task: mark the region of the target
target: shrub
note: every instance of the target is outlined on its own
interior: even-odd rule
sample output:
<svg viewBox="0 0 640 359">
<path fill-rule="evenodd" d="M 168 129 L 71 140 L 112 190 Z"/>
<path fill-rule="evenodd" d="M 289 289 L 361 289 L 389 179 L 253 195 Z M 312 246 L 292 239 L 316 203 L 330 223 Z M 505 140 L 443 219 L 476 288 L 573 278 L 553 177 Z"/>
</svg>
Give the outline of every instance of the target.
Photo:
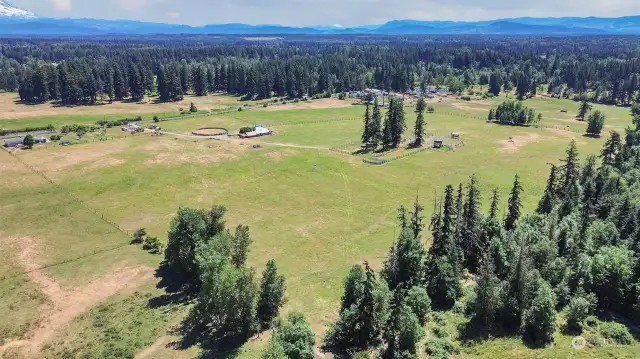
<svg viewBox="0 0 640 359">
<path fill-rule="evenodd" d="M 163 245 L 157 237 L 148 237 L 144 239 L 143 249 L 150 251 L 152 253 L 157 254 L 161 254 L 163 251 Z"/>
<path fill-rule="evenodd" d="M 300 99 L 297 98 L 292 101 L 295 103 L 299 103 Z"/>
<path fill-rule="evenodd" d="M 588 344 L 595 347 L 599 347 L 605 344 L 605 339 L 598 335 L 593 333 L 589 333 L 584 336 L 585 339 Z"/>
<path fill-rule="evenodd" d="M 138 117 L 135 117 L 134 121 L 142 121 L 143 120 L 141 116 L 136 116 Z"/>
<path fill-rule="evenodd" d="M 594 294 L 588 295 L 578 295 L 573 297 L 570 301 L 566 311 L 567 323 L 567 328 L 577 330 L 582 330 L 582 324 L 585 319 L 594 311 L 596 304 L 596 300 Z"/>
<path fill-rule="evenodd" d="M 471 101 L 471 97 L 469 96 L 468 96 L 464 95 L 466 96 L 461 96 L 460 99 L 466 101 Z"/>
<path fill-rule="evenodd" d="M 57 141 L 61 139 L 61 136 L 59 135 L 54 135 L 56 134 L 50 136 L 50 138 L 51 141 Z"/>
<path fill-rule="evenodd" d="M 264 103 L 263 106 L 264 108 L 268 107 L 268 103 Z"/>
<path fill-rule="evenodd" d="M 290 312 L 285 321 L 281 321 L 277 326 L 271 339 L 277 341 L 281 344 L 287 358 L 292 359 L 314 359 L 314 354 L 313 347 L 315 343 L 315 335 L 302 314 L 295 312 Z"/>
<path fill-rule="evenodd" d="M 254 130 L 254 128 L 250 127 L 244 127 L 240 128 L 239 132 L 240 134 L 244 134 L 248 132 L 250 132 Z"/>
<path fill-rule="evenodd" d="M 441 338 L 449 338 L 451 334 L 450 333 L 446 327 L 442 325 L 443 326 L 438 326 L 434 327 L 433 331 L 436 337 Z"/>
<path fill-rule="evenodd" d="M 242 107 L 239 107 L 237 111 L 239 112 L 243 111 Z"/>
<path fill-rule="evenodd" d="M 193 102 L 191 102 L 189 111 L 193 113 L 198 112 L 198 110 L 196 106 Z"/>
<path fill-rule="evenodd" d="M 368 352 L 366 351 L 361 351 L 354 353 L 351 357 L 351 359 L 369 359 L 371 358 Z"/>
<path fill-rule="evenodd" d="M 593 316 L 588 316 L 582 321 L 583 328 L 587 328 L 596 329 L 598 328 L 598 321 L 597 317 Z"/>
<path fill-rule="evenodd" d="M 438 358 L 447 359 L 451 355 L 459 354 L 460 350 L 458 346 L 449 339 L 437 338 L 431 338 L 426 341 L 425 346 L 425 350 L 428 355 L 432 358 Z"/>
<path fill-rule="evenodd" d="M 600 334 L 605 338 L 609 340 L 615 344 L 628 345 L 632 344 L 634 340 L 633 337 L 626 326 L 622 324 L 614 322 L 605 322 L 600 325 Z"/>
<path fill-rule="evenodd" d="M 153 122 L 156 123 L 160 122 L 160 120 L 158 116 L 156 115 L 154 115 L 153 118 Z"/>
<path fill-rule="evenodd" d="M 145 238 L 147 235 L 146 229 L 145 228 L 141 228 L 139 229 L 138 229 L 134 232 L 133 237 L 132 243 L 138 243 L 136 244 L 143 243 Z"/>
<path fill-rule="evenodd" d="M 435 110 L 434 106 L 430 105 L 428 105 L 427 108 L 427 112 L 431 113 L 435 112 Z"/>
<path fill-rule="evenodd" d="M 536 345 L 543 345 L 552 342 L 552 337 L 555 330 L 556 316 L 555 308 L 557 303 L 556 297 L 551 287 L 546 281 L 542 280 L 530 307 L 524 313 L 522 326 L 525 336 Z"/>
<path fill-rule="evenodd" d="M 405 302 L 407 305 L 416 316 L 419 320 L 422 325 L 424 325 L 431 306 L 431 301 L 427 293 L 426 289 L 418 286 L 413 286 L 408 292 L 405 298 Z"/>
<path fill-rule="evenodd" d="M 342 92 L 338 95 L 338 99 L 341 100 L 345 100 L 346 96 L 347 95 L 343 92 Z"/>
<path fill-rule="evenodd" d="M 22 128 L 4 129 L 0 129 L 0 136 L 8 135 L 10 134 L 27 132 L 42 131 L 52 131 L 56 128 L 52 125 L 46 125 L 48 126 L 44 126 L 26 127 Z"/>
</svg>

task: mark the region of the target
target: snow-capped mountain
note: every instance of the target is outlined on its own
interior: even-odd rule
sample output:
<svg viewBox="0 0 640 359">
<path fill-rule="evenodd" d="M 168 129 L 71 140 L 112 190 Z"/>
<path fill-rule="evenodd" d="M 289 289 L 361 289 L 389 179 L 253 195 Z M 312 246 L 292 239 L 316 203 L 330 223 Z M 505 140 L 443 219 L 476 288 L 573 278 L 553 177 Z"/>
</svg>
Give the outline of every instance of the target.
<svg viewBox="0 0 640 359">
<path fill-rule="evenodd" d="M 4 0 L 0 0 L 0 17 L 4 17 L 21 18 L 27 19 L 36 18 L 36 14 L 21 9 L 14 6 L 10 4 Z"/>
</svg>

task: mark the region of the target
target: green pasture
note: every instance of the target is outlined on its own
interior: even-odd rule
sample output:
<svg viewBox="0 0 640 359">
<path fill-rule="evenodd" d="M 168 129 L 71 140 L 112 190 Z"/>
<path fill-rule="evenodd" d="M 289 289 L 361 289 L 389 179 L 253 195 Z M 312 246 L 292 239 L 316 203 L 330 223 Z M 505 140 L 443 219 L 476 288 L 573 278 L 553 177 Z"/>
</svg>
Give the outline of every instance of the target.
<svg viewBox="0 0 640 359">
<path fill-rule="evenodd" d="M 571 139 L 576 139 L 581 158 L 598 152 L 606 139 L 588 138 L 568 131 L 500 126 L 477 118 L 487 114 L 480 109 L 463 109 L 436 103 L 436 113 L 426 115 L 427 132 L 444 136 L 459 131 L 465 145 L 450 153 L 428 150 L 379 166 L 363 164 L 362 157 L 322 150 L 278 146 L 282 144 L 331 147 L 360 141 L 362 106 L 333 109 L 268 111 L 257 109 L 216 116 L 161 122 L 161 126 L 171 132 L 187 133 L 198 127 L 216 126 L 237 130 L 248 122 L 273 126 L 275 135 L 258 139 L 268 143 L 257 149 L 250 148 L 251 140 L 240 143 L 170 136 L 128 136 L 98 143 L 79 144 L 67 147 L 51 146 L 32 151 L 13 152 L 18 158 L 39 170 L 58 185 L 52 185 L 0 150 L 0 163 L 14 163 L 2 169 L 11 175 L 0 178 L 0 234 L 3 239 L 36 238 L 45 250 L 44 265 L 73 260 L 47 269 L 46 273 L 70 286 L 83 284 L 109 270 L 113 264 L 121 261 L 157 267 L 162 257 L 145 253 L 138 247 L 126 245 L 129 237 L 102 220 L 103 216 L 130 233 L 141 226 L 165 241 L 169 223 L 179 206 L 209 207 L 219 203 L 228 207 L 227 225 L 248 224 L 253 238 L 249 260 L 259 273 L 272 257 L 287 278 L 287 303 L 285 309 L 303 311 L 320 337 L 336 316 L 344 277 L 352 265 L 367 260 L 379 270 L 397 233 L 396 209 L 400 204 L 411 205 L 418 194 L 428 217 L 432 213 L 434 195 L 438 197 L 446 185 L 465 182 L 473 172 L 478 176 L 485 206 L 488 210 L 490 191 L 497 187 L 504 205 L 515 174 L 519 174 L 524 188 L 524 213 L 533 211 L 542 193 L 549 170 L 548 162 L 557 163 Z M 70 353 L 98 358 L 116 346 L 135 353 L 154 342 L 183 317 L 188 306 L 166 306 L 149 310 L 145 304 L 164 293 L 150 282 L 134 294 L 116 296 L 74 320 L 46 352 L 51 358 Z M 38 307 L 44 300 L 35 286 L 22 275 L 17 256 L 19 246 L 2 244 L 0 276 L 11 276 L 0 285 L 0 316 L 4 319 L 0 334 L 5 339 L 26 333 L 37 323 Z M 570 349 L 570 338 L 557 333 L 556 347 L 537 351 L 526 349 L 519 340 L 497 339 L 465 350 L 464 357 L 487 357 L 498 353 L 527 358 L 580 356 L 586 352 L 591 357 L 629 357 L 639 347 L 603 348 L 580 352 Z M 529 104 L 550 115 L 559 107 L 578 104 L 535 99 Z M 257 358 L 265 340 L 250 341 L 239 354 L 239 358 Z M 605 108 L 614 125 L 625 126 L 624 109 Z M 404 137 L 412 137 L 413 108 L 406 107 L 408 129 Z M 125 244 L 120 248 L 81 258 L 84 254 Z M 108 336 L 115 331 L 131 333 L 139 338 Z M 89 348 L 87 342 L 100 343 Z"/>
</svg>

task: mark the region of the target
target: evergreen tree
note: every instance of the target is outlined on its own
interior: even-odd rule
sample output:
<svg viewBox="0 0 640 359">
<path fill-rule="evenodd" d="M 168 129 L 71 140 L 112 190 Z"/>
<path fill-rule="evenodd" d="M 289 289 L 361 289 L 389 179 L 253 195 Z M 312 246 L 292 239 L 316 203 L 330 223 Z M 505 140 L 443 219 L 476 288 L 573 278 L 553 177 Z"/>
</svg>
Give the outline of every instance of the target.
<svg viewBox="0 0 640 359">
<path fill-rule="evenodd" d="M 112 103 L 115 98 L 115 87 L 114 82 L 113 71 L 110 67 L 105 71 L 104 90 L 104 91 L 109 100 L 109 103 Z"/>
<path fill-rule="evenodd" d="M 203 64 L 195 67 L 193 74 L 193 84 L 194 92 L 196 96 L 203 96 L 207 95 L 209 89 L 208 82 L 209 79 L 207 75 L 207 71 Z"/>
<path fill-rule="evenodd" d="M 478 271 L 476 287 L 475 288 L 476 294 L 474 306 L 474 320 L 476 321 L 486 329 L 491 330 L 493 326 L 498 311 L 501 305 L 501 284 L 499 279 L 495 273 L 495 267 L 491 256 L 486 256 L 481 262 Z"/>
<path fill-rule="evenodd" d="M 50 95 L 49 91 L 49 87 L 48 74 L 42 66 L 36 65 L 32 77 L 32 96 L 37 99 L 37 101 L 41 103 L 47 101 Z"/>
<path fill-rule="evenodd" d="M 390 248 L 389 255 L 382 272 L 391 290 L 395 290 L 398 286 L 403 285 L 404 288 L 410 288 L 419 284 L 422 280 L 424 269 L 423 265 L 426 252 L 419 236 L 415 236 L 409 228 L 405 228 L 401 233 L 396 243 Z"/>
<path fill-rule="evenodd" d="M 125 81 L 124 76 L 120 68 L 116 65 L 114 68 L 114 93 L 116 101 L 122 101 L 127 95 L 127 86 Z"/>
<path fill-rule="evenodd" d="M 417 115 L 415 124 L 414 131 L 415 140 L 413 145 L 416 147 L 421 147 L 424 142 L 424 136 L 425 132 L 424 129 L 425 125 L 424 120 L 424 112 L 426 105 L 424 98 L 420 97 L 417 102 L 415 111 Z"/>
<path fill-rule="evenodd" d="M 536 212 L 540 214 L 550 214 L 553 209 L 556 201 L 556 196 L 557 190 L 556 186 L 557 180 L 557 175 L 558 169 L 555 165 L 551 165 L 551 168 L 543 196 L 538 204 Z"/>
<path fill-rule="evenodd" d="M 508 212 L 504 224 L 505 230 L 513 230 L 515 227 L 517 221 L 520 217 L 522 204 L 520 196 L 523 190 L 519 180 L 519 177 L 516 173 L 514 180 L 513 186 L 508 200 Z"/>
<path fill-rule="evenodd" d="M 497 189 L 494 189 L 492 192 L 491 204 L 490 207 L 489 218 L 493 220 L 497 220 L 497 215 L 499 208 L 498 209 L 499 203 L 499 194 Z"/>
<path fill-rule="evenodd" d="M 574 192 L 574 188 L 578 182 L 580 169 L 579 168 L 579 162 L 577 149 L 575 140 L 572 140 L 569 145 L 566 151 L 567 156 L 563 161 L 562 159 L 563 164 L 560 168 L 562 175 L 561 182 L 561 186 L 559 189 L 559 193 L 561 198 L 566 201 L 572 199 L 571 196 Z"/>
<path fill-rule="evenodd" d="M 488 92 L 494 95 L 494 96 L 498 96 L 500 94 L 501 88 L 501 81 L 500 76 L 498 73 L 494 72 L 490 74 L 489 84 L 489 88 Z"/>
<path fill-rule="evenodd" d="M 350 308 L 361 300 L 364 294 L 365 273 L 360 265 L 354 265 L 351 269 L 347 277 L 344 282 L 344 293 L 341 299 L 341 307 L 340 312 Z"/>
<path fill-rule="evenodd" d="M 413 210 L 411 217 L 411 223 L 410 228 L 412 232 L 414 237 L 419 239 L 422 231 L 424 229 L 424 225 L 422 222 L 424 218 L 421 213 L 424 209 L 420 203 L 418 195 L 417 195 L 414 203 Z"/>
<path fill-rule="evenodd" d="M 632 122 L 635 126 L 636 131 L 640 131 L 640 103 L 637 103 L 632 105 L 631 110 Z"/>
<path fill-rule="evenodd" d="M 402 135 L 406 128 L 405 117 L 402 99 L 396 99 L 394 106 L 392 125 L 391 134 L 392 132 L 392 147 L 397 148 L 400 144 L 402 140 Z"/>
<path fill-rule="evenodd" d="M 463 207 L 462 219 L 463 225 L 463 230 L 462 235 L 464 239 L 463 245 L 465 262 L 472 270 L 476 268 L 481 253 L 485 250 L 487 243 L 480 243 L 481 225 L 482 221 L 480 208 L 481 204 L 481 195 L 478 187 L 476 175 L 474 173 L 470 178 L 467 188 L 467 193 L 466 200 Z"/>
<path fill-rule="evenodd" d="M 460 280 L 461 271 L 458 260 L 459 256 L 454 236 L 455 232 L 455 207 L 453 195 L 453 188 L 450 184 L 445 190 L 444 209 L 441 216 L 438 217 L 437 223 L 432 223 L 432 227 L 439 226 L 433 232 L 433 241 L 425 267 L 425 272 L 426 288 L 429 296 L 435 308 L 450 308 L 461 293 Z"/>
<path fill-rule="evenodd" d="M 369 129 L 370 137 L 370 146 L 374 151 L 378 147 L 382 139 L 382 117 L 377 98 L 374 99 L 373 112 L 372 117 L 370 123 L 370 131 Z"/>
<path fill-rule="evenodd" d="M 622 148 L 621 135 L 616 131 L 610 131 L 610 135 L 601 151 L 602 164 L 611 166 L 615 165 L 616 160 L 616 156 Z"/>
<path fill-rule="evenodd" d="M 365 260 L 365 274 L 366 278 L 364 283 L 364 287 L 362 300 L 358 304 L 358 313 L 359 311 L 358 326 L 360 329 L 356 341 L 359 345 L 360 348 L 365 349 L 377 343 L 382 329 L 376 319 L 375 280 L 375 274 L 368 264 Z"/>
<path fill-rule="evenodd" d="M 263 328 L 268 327 L 272 320 L 277 317 L 280 309 L 284 302 L 285 284 L 285 277 L 278 274 L 276 265 L 274 260 L 269 260 L 263 273 L 260 288 L 259 297 L 256 310 L 256 316 L 261 322 Z"/>
<path fill-rule="evenodd" d="M 584 121 L 587 114 L 591 109 L 593 107 L 587 102 L 589 101 L 585 98 L 581 103 L 578 111 L 577 118 L 578 118 L 582 121 Z"/>
<path fill-rule="evenodd" d="M 191 87 L 191 70 L 189 65 L 185 64 L 184 64 L 179 67 L 180 68 L 179 75 L 179 80 L 181 88 L 182 94 L 184 94 L 188 93 Z"/>
<path fill-rule="evenodd" d="M 409 357 L 415 355 L 417 342 L 424 336 L 424 332 L 421 326 L 418 318 L 405 303 L 401 291 L 396 291 L 393 302 L 391 314 L 388 321 L 385 326 L 384 336 L 387 347 L 386 356 L 390 358 Z"/>
<path fill-rule="evenodd" d="M 131 98 L 135 102 L 142 100 L 144 96 L 144 85 L 142 81 L 142 77 L 140 76 L 140 72 L 136 65 L 131 65 L 129 69 L 129 77 L 128 75 Z"/>
<path fill-rule="evenodd" d="M 396 116 L 395 114 L 396 108 L 395 104 L 396 100 L 395 97 L 390 97 L 388 105 L 388 109 L 384 119 L 384 127 L 383 127 L 381 140 L 384 149 L 392 148 L 393 144 L 393 122 Z"/>
<path fill-rule="evenodd" d="M 373 135 L 371 132 L 371 121 L 370 106 L 367 101 L 365 112 L 363 118 L 363 131 L 361 139 L 363 148 L 368 149 L 371 144 Z"/>
</svg>

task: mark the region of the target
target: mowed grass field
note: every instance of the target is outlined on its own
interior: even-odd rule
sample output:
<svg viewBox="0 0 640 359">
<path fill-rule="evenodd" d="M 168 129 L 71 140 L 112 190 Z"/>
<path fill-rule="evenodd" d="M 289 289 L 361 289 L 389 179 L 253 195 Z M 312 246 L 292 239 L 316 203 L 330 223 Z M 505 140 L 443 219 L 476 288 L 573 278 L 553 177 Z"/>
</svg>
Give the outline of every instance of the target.
<svg viewBox="0 0 640 359">
<path fill-rule="evenodd" d="M 275 135 L 253 140 L 227 141 L 169 135 L 153 136 L 147 134 L 117 138 L 112 140 L 64 147 L 49 144 L 32 150 L 0 151 L 0 318 L 0 344 L 20 338 L 43 344 L 41 357 L 128 357 L 146 349 L 150 358 L 197 357 L 199 349 L 174 350 L 165 346 L 176 339 L 170 333 L 189 309 L 164 292 L 154 271 L 163 257 L 146 253 L 138 246 L 130 246 L 128 233 L 142 227 L 164 240 L 171 220 L 180 206 L 208 208 L 217 203 L 228 207 L 227 225 L 248 224 L 253 238 L 249 260 L 259 273 L 272 257 L 287 278 L 287 301 L 284 311 L 301 310 L 310 321 L 319 339 L 337 314 L 343 279 L 352 265 L 367 260 L 377 269 L 381 268 L 397 230 L 396 209 L 400 204 L 411 205 L 418 193 L 427 218 L 432 212 L 434 194 L 439 195 L 446 185 L 465 182 L 473 172 L 478 176 L 484 199 L 483 205 L 488 208 L 491 189 L 497 188 L 505 202 L 515 174 L 519 174 L 525 191 L 523 201 L 525 213 L 533 211 L 542 193 L 548 173 L 548 162 L 558 162 L 570 140 L 576 139 L 582 160 L 589 153 L 598 153 L 606 138 L 595 139 L 557 128 L 525 128 L 501 126 L 484 122 L 488 109 L 499 100 L 462 102 L 454 99 L 434 104 L 437 112 L 426 115 L 427 133 L 442 136 L 458 131 L 465 145 L 449 152 L 427 150 L 377 167 L 362 162 L 363 157 L 327 150 L 331 147 L 356 148 L 361 134 L 363 106 L 292 106 L 274 107 L 161 123 L 167 131 L 186 135 L 198 127 L 223 127 L 235 131 L 248 124 L 262 123 L 273 127 Z M 517 339 L 497 339 L 464 350 L 462 357 L 564 358 L 569 356 L 601 358 L 638 356 L 640 346 L 573 350 L 570 337 L 557 334 L 554 348 L 530 351 Z M 543 114 L 543 124 L 583 128 L 587 126 L 572 119 L 578 106 L 575 102 L 535 98 L 526 103 Z M 607 125 L 623 129 L 630 121 L 628 109 L 598 106 L 608 115 Z M 267 337 L 250 340 L 237 355 L 241 358 L 258 358 Z M 413 107 L 407 106 L 407 138 L 412 137 Z M 18 355 L 14 348 L 7 348 L 6 355 Z M 252 142 L 261 142 L 260 148 L 253 148 Z"/>
</svg>

